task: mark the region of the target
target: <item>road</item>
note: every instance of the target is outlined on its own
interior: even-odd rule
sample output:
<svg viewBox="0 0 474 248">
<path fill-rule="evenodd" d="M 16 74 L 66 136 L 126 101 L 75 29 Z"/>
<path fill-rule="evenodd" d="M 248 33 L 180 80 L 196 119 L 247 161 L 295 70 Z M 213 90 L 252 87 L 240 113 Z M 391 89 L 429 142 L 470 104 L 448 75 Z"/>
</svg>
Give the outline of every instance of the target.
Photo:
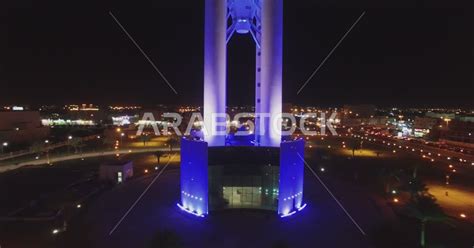
<svg viewBox="0 0 474 248">
<path fill-rule="evenodd" d="M 55 157 L 50 157 L 49 162 L 51 164 L 62 161 L 80 159 L 103 156 L 109 156 L 119 154 L 126 154 L 143 153 L 161 151 L 165 152 L 169 151 L 169 148 L 164 148 L 152 147 L 150 148 L 143 148 L 123 149 L 103 151 L 96 152 L 92 152 L 73 154 L 63 156 Z M 6 164 L 0 166 L 0 173 L 20 168 L 24 166 L 31 165 L 37 165 L 48 164 L 48 160 L 46 157 L 41 159 L 34 159 L 16 164 Z M 172 150 L 175 151 L 180 151 L 179 147 Z"/>
</svg>

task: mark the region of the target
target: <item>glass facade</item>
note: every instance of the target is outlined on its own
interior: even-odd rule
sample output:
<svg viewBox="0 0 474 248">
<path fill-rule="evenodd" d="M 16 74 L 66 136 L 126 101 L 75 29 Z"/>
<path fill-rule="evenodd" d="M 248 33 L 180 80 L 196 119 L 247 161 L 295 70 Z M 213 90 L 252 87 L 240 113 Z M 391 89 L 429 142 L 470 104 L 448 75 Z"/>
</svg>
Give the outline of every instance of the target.
<svg viewBox="0 0 474 248">
<path fill-rule="evenodd" d="M 215 210 L 239 208 L 263 209 L 270 210 L 277 210 L 278 203 L 279 175 L 279 149 L 265 148 L 251 148 L 233 147 L 235 148 L 210 149 L 209 152 L 209 204 L 210 210 Z M 219 160 L 220 156 L 230 158 L 225 160 Z M 227 157 L 229 155 L 234 155 L 238 157 Z"/>
</svg>

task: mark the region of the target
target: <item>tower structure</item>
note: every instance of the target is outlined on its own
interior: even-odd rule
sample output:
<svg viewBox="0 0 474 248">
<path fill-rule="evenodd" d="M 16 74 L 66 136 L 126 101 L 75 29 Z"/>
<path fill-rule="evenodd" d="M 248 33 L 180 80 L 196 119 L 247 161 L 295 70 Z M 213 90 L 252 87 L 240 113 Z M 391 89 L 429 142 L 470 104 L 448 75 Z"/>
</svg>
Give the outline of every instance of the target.
<svg viewBox="0 0 474 248">
<path fill-rule="evenodd" d="M 220 128 L 216 123 L 226 122 L 221 113 L 226 113 L 226 48 L 233 35 L 250 35 L 255 42 L 256 49 L 255 112 L 258 114 L 255 119 L 255 144 L 259 146 L 280 147 L 281 136 L 277 129 L 272 128 L 271 116 L 276 116 L 282 112 L 282 67 L 283 23 L 283 0 L 205 0 L 205 7 L 206 14 L 205 21 L 204 104 L 204 118 L 205 126 L 214 131 Z M 205 138 L 210 147 L 225 145 L 225 135 L 209 131 Z"/>
<path fill-rule="evenodd" d="M 204 125 L 207 129 L 202 140 L 183 138 L 181 148 L 181 203 L 177 205 L 184 211 L 203 217 L 211 210 L 230 208 L 256 208 L 274 210 L 282 217 L 290 216 L 306 206 L 303 202 L 303 179 L 304 165 L 302 159 L 304 155 L 304 140 L 282 141 L 281 132 L 282 90 L 283 5 L 283 0 L 205 0 L 204 71 Z M 255 129 L 253 142 L 246 146 L 229 146 L 226 140 L 226 82 L 227 46 L 233 35 L 247 35 L 255 41 L 256 68 L 255 89 Z"/>
</svg>

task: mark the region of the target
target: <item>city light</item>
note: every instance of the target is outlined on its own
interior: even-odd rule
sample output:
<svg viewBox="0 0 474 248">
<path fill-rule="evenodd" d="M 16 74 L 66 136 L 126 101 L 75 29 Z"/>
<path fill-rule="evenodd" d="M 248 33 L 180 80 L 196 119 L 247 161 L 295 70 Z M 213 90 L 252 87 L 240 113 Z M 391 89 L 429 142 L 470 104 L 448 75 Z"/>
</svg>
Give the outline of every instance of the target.
<svg viewBox="0 0 474 248">
<path fill-rule="evenodd" d="M 466 214 L 462 213 L 459 215 L 461 218 L 466 218 L 467 217 Z"/>
</svg>

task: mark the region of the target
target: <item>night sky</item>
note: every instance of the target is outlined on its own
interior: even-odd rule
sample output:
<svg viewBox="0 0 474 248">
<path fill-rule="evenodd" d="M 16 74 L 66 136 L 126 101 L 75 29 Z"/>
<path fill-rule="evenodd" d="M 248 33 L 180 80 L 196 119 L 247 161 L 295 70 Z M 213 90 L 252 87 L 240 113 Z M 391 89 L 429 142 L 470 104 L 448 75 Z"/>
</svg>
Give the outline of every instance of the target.
<svg viewBox="0 0 474 248">
<path fill-rule="evenodd" d="M 203 42 L 204 0 L 187 1 L 148 1 L 140 5 L 128 1 L 124 4 L 113 1 L 91 1 L 91 6 L 74 6 L 68 1 L 55 2 L 41 1 L 11 1 L 13 5 L 1 9 L 0 28 L 0 104 L 82 103 L 87 102 L 102 104 L 135 103 L 143 104 L 170 103 L 202 104 L 203 78 Z M 428 1 L 404 0 L 383 4 L 378 1 L 349 1 L 334 4 L 329 1 L 306 1 L 286 0 L 284 14 L 284 102 L 328 106 L 338 106 L 350 103 L 370 103 L 382 106 L 473 106 L 474 74 L 473 6 L 472 1 L 447 6 L 449 1 Z M 251 36 L 236 36 L 231 39 L 228 51 L 228 101 L 230 105 L 249 105 L 254 103 L 255 48 Z M 172 84 L 179 94 L 175 95 L 109 15 L 109 10 L 114 14 Z M 365 15 L 299 96 L 297 91 L 364 10 Z"/>
</svg>

